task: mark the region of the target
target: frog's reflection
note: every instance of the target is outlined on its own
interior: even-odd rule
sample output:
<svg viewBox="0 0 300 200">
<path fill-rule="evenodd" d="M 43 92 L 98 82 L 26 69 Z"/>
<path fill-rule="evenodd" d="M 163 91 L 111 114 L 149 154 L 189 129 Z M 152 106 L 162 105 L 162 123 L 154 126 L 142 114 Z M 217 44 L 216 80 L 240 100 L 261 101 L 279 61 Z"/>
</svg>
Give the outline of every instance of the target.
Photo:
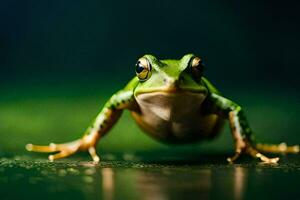
<svg viewBox="0 0 300 200">
<path fill-rule="evenodd" d="M 104 168 L 101 170 L 102 174 L 102 180 L 103 196 L 105 200 L 112 200 L 114 197 L 114 173 L 112 169 L 110 168 Z"/>
<path fill-rule="evenodd" d="M 234 186 L 233 185 L 234 191 L 234 198 L 237 199 L 242 199 L 244 195 L 244 193 L 246 186 L 246 182 L 247 174 L 245 168 L 239 167 L 235 167 L 234 170 L 234 182 L 233 180 Z"/>
<path fill-rule="evenodd" d="M 160 200 L 169 199 L 179 199 L 196 197 L 202 199 L 207 199 L 210 197 L 211 179 L 211 170 L 207 169 L 200 170 L 193 172 L 193 176 L 190 175 L 189 169 L 181 170 L 164 169 L 163 171 L 142 171 L 138 173 L 137 178 L 136 185 L 136 189 L 142 193 L 141 199 L 147 200 L 154 199 L 162 199 Z"/>
<path fill-rule="evenodd" d="M 219 171 L 216 167 L 213 171 L 210 167 L 199 169 L 186 167 L 182 169 L 174 168 L 148 168 L 120 170 L 120 169 L 105 168 L 101 169 L 102 181 L 102 196 L 104 200 L 109 200 L 114 199 L 118 196 L 123 196 L 124 200 L 128 194 L 130 197 L 134 197 L 145 200 L 155 199 L 159 200 L 193 198 L 201 199 L 222 198 L 226 195 L 226 197 L 231 197 L 231 199 L 242 199 L 244 195 L 245 186 L 247 178 L 247 172 L 245 168 L 236 166 L 225 170 L 223 169 Z"/>
</svg>

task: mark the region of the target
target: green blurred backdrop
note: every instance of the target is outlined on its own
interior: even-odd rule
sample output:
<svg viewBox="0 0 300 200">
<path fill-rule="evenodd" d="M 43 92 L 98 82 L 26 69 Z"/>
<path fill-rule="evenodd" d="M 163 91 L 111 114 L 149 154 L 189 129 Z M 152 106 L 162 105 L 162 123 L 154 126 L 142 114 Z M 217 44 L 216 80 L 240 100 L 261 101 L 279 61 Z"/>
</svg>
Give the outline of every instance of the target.
<svg viewBox="0 0 300 200">
<path fill-rule="evenodd" d="M 265 1 L 225 1 L 217 0 L 207 1 L 175 0 L 157 1 L 103 1 L 95 0 L 84 2 L 43 0 L 30 2 L 17 0 L 11 0 L 0 3 L 0 124 L 0 152 L 24 153 L 24 145 L 29 142 L 41 144 L 52 142 L 64 142 L 78 138 L 97 114 L 109 96 L 122 87 L 134 76 L 134 65 L 138 57 L 146 53 L 154 54 L 159 58 L 178 58 L 190 52 L 203 56 L 206 64 L 206 75 L 227 97 L 240 103 L 246 111 L 251 125 L 259 140 L 277 143 L 283 141 L 293 144 L 300 143 L 299 112 L 299 90 L 300 52 L 298 5 L 287 2 Z M 144 151 L 170 148 L 154 141 L 141 132 L 126 111 L 117 125 L 98 145 L 100 151 Z M 211 149 L 220 151 L 231 149 L 231 138 L 227 126 L 223 134 L 215 141 L 202 143 L 195 148 L 207 150 Z"/>
</svg>

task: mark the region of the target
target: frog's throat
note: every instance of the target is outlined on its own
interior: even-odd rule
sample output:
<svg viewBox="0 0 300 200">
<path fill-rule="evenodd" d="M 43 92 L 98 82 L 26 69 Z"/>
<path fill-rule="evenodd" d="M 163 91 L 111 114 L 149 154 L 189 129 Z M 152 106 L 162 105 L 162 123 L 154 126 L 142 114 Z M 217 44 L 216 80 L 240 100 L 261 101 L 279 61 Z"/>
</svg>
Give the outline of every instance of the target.
<svg viewBox="0 0 300 200">
<path fill-rule="evenodd" d="M 195 117 L 199 111 L 201 107 L 202 103 L 206 97 L 206 93 L 191 92 L 184 90 L 182 93 L 178 92 L 168 92 L 160 91 L 140 94 L 136 96 L 136 100 L 141 110 L 141 112 L 145 119 L 143 119 L 149 123 L 156 123 L 159 127 L 160 120 L 177 122 L 182 122 L 191 118 Z"/>
</svg>

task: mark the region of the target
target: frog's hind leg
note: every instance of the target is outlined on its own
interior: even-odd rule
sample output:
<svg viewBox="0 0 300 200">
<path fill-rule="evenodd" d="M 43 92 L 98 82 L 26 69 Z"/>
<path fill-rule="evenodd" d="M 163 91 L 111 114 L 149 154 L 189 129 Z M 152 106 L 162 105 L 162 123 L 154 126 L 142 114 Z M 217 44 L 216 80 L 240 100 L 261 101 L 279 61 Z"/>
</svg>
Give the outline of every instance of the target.
<svg viewBox="0 0 300 200">
<path fill-rule="evenodd" d="M 268 153 L 281 153 L 285 154 L 290 153 L 295 153 L 293 154 L 299 153 L 299 145 L 289 146 L 285 143 L 277 144 L 265 144 L 257 143 L 256 145 L 256 149 L 258 149 L 260 151 Z"/>
</svg>

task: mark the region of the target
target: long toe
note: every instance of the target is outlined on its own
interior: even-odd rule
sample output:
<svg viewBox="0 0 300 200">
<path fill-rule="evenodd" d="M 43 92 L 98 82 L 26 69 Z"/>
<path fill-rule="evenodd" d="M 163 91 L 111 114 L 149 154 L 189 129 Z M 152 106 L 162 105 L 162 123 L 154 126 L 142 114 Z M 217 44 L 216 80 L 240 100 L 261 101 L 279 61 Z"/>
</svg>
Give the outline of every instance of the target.
<svg viewBox="0 0 300 200">
<path fill-rule="evenodd" d="M 51 161 L 53 161 L 57 159 L 63 158 L 75 153 L 76 152 L 68 151 L 62 151 L 58 153 L 53 155 L 49 155 L 48 159 Z"/>
<path fill-rule="evenodd" d="M 31 144 L 27 144 L 25 148 L 29 151 L 40 152 L 51 153 L 57 151 L 56 147 L 55 146 L 50 144 L 51 145 L 46 146 L 36 145 Z"/>
</svg>

